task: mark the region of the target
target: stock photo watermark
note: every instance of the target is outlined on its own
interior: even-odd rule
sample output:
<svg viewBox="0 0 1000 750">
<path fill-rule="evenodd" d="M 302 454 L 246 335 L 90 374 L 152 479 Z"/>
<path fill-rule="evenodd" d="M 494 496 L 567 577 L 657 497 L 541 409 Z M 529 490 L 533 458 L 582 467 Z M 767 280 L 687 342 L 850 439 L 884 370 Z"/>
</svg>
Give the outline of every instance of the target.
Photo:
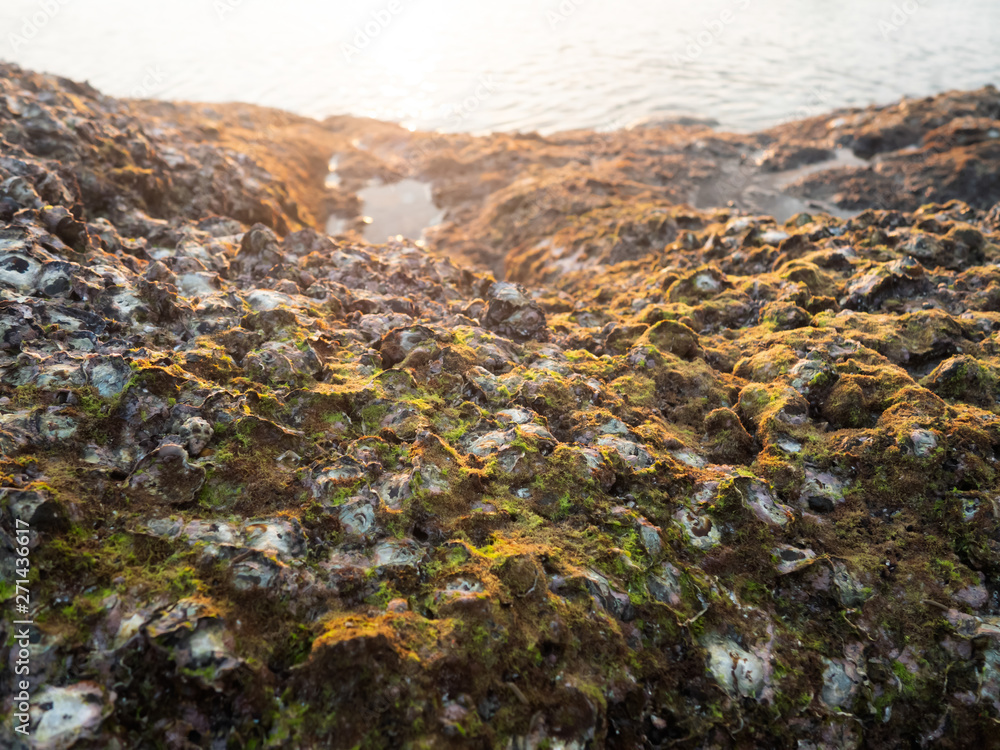
<svg viewBox="0 0 1000 750">
<path fill-rule="evenodd" d="M 760 158 L 754 158 L 748 155 L 744 155 L 739 160 L 732 171 L 726 171 L 718 177 L 718 184 L 731 194 L 742 197 L 746 190 L 758 184 L 761 178 L 762 162 Z M 803 120 L 826 112 L 831 97 L 829 93 L 821 87 L 810 87 L 805 96 L 805 103 L 798 107 L 781 118 L 775 127 Z"/>
<path fill-rule="evenodd" d="M 733 7 L 721 11 L 717 17 L 710 18 L 703 23 L 705 28 L 697 34 L 690 37 L 682 53 L 674 54 L 674 63 L 679 64 L 690 64 L 696 60 L 721 37 L 725 30 L 737 20 L 737 11 L 745 11 L 751 4 L 753 0 L 738 0 Z"/>
<path fill-rule="evenodd" d="M 42 30 L 58 15 L 62 8 L 69 4 L 72 0 L 38 0 L 39 10 L 23 18 L 18 33 L 10 32 L 7 38 L 14 53 L 38 37 Z"/>
<path fill-rule="evenodd" d="M 34 624 L 29 617 L 31 604 L 30 579 L 31 566 L 30 557 L 32 532 L 29 522 L 14 518 L 14 541 L 18 546 L 14 548 L 14 593 L 13 644 L 11 648 L 10 663 L 13 668 L 15 680 L 12 685 L 14 689 L 12 718 L 14 731 L 24 736 L 29 735 L 31 719 L 30 715 L 32 690 L 31 671 L 31 630 Z"/>
<path fill-rule="evenodd" d="M 549 9 L 546 15 L 550 27 L 553 31 L 571 18 L 582 5 L 586 4 L 587 0 L 562 0 L 555 8 Z"/>
<path fill-rule="evenodd" d="M 805 93 L 803 104 L 779 118 L 775 126 L 781 126 L 829 112 L 832 97 L 831 93 L 822 87 L 812 86 Z"/>
<path fill-rule="evenodd" d="M 214 8 L 219 20 L 225 20 L 226 16 L 235 11 L 247 1 L 245 0 L 214 0 Z"/>
<path fill-rule="evenodd" d="M 385 7 L 370 12 L 371 18 L 356 28 L 350 42 L 345 42 L 342 46 L 342 53 L 346 62 L 350 64 L 370 46 L 392 23 L 395 18 L 403 12 L 404 8 L 402 0 L 390 0 Z"/>
<path fill-rule="evenodd" d="M 461 125 L 483 105 L 497 90 L 497 85 L 490 74 L 484 74 L 479 77 L 478 84 L 473 93 L 465 98 L 451 109 L 448 118 L 451 126 L 456 128 Z"/>
<path fill-rule="evenodd" d="M 148 99 L 153 97 L 162 90 L 162 84 L 166 79 L 166 75 L 158 64 L 154 66 L 150 66 L 145 69 L 143 78 L 129 91 L 129 96 L 134 99 Z"/>
<path fill-rule="evenodd" d="M 903 26 L 907 24 L 914 14 L 920 9 L 921 3 L 927 0 L 905 0 L 900 4 L 894 4 L 892 7 L 892 13 L 888 19 L 883 19 L 879 24 L 879 29 L 882 33 L 883 39 L 888 40 L 891 35 L 899 31 Z"/>
</svg>

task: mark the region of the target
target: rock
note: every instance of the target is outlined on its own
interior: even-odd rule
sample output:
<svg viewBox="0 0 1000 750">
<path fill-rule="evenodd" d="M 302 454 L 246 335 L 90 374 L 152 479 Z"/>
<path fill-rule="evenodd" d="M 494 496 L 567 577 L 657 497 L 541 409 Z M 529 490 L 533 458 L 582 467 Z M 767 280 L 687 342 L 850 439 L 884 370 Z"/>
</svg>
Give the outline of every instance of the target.
<svg viewBox="0 0 1000 750">
<path fill-rule="evenodd" d="M 1000 711 L 1000 648 L 991 648 L 984 653 L 983 667 L 980 671 L 980 678 L 979 699 L 988 701 L 996 710 Z"/>
<path fill-rule="evenodd" d="M 381 569 L 415 568 L 424 557 L 424 553 L 415 542 L 408 540 L 386 540 L 375 547 L 372 560 L 375 567 Z"/>
<path fill-rule="evenodd" d="M 730 746 L 856 748 L 866 744 L 991 744 L 1000 707 L 996 574 L 1000 567 L 998 374 L 1000 370 L 1000 163 L 997 90 L 956 92 L 785 123 L 765 133 L 726 134 L 692 123 L 529 136 L 421 133 L 348 115 L 321 122 L 261 107 L 113 100 L 82 84 L 0 64 L 0 571 L 5 581 L 30 580 L 31 674 L 47 703 L 31 708 L 35 745 L 99 747 L 195 746 L 602 747 Z M 401 174 L 429 182 L 448 217 L 421 241 L 361 242 L 358 189 Z M 778 192 L 771 172 L 833 155 L 842 166 L 807 172 Z M 817 206 L 780 223 L 767 215 L 766 187 L 776 206 L 790 198 Z M 348 224 L 335 238 L 314 231 L 331 213 Z M 315 188 L 333 153 L 339 184 Z M 849 164 L 843 149 L 879 156 L 876 164 Z M 3 723 L 0 746 L 20 746 L 10 721 Z"/>
<path fill-rule="evenodd" d="M 64 505 L 51 497 L 46 491 L 5 489 L 0 489 L 0 505 L 9 517 L 11 531 L 15 534 L 19 528 L 29 528 L 35 531 L 58 532 L 69 528 L 70 518 Z M 33 547 L 37 542 L 37 536 L 28 543 Z"/>
<path fill-rule="evenodd" d="M 997 403 L 997 385 L 1000 380 L 1000 369 L 979 361 L 972 357 L 961 355 L 946 360 L 940 364 L 926 377 L 925 382 L 929 389 L 942 397 L 974 404 L 988 409 Z"/>
<path fill-rule="evenodd" d="M 938 441 L 936 435 L 932 431 L 919 429 L 910 433 L 910 439 L 912 442 L 912 449 L 915 455 L 922 458 L 928 457 L 938 445 Z"/>
<path fill-rule="evenodd" d="M 640 519 L 637 523 L 637 528 L 642 545 L 651 558 L 655 558 L 664 550 L 659 528 L 650 523 L 644 519 Z"/>
<path fill-rule="evenodd" d="M 607 611 L 625 622 L 634 619 L 635 612 L 628 595 L 616 589 L 608 578 L 593 570 L 586 570 L 583 574 L 584 581 L 587 588 L 596 601 Z"/>
<path fill-rule="evenodd" d="M 233 654 L 233 640 L 223 621 L 201 602 L 193 599 L 177 601 L 144 626 L 145 631 L 155 647 L 166 651 L 179 671 L 190 675 L 197 681 L 206 686 L 215 686 L 231 672 L 239 667 L 241 660 Z"/>
<path fill-rule="evenodd" d="M 371 504 L 363 500 L 355 500 L 340 507 L 338 516 L 346 534 L 364 537 L 375 530 L 375 513 Z"/>
<path fill-rule="evenodd" d="M 133 373 L 127 362 L 122 357 L 90 358 L 85 367 L 88 382 L 98 393 L 102 398 L 109 399 L 119 396 L 131 380 Z"/>
<path fill-rule="evenodd" d="M 249 522 L 245 527 L 246 543 L 249 548 L 273 554 L 281 560 L 289 561 L 297 559 L 306 553 L 307 541 L 297 520 L 269 519 L 262 521 Z"/>
<path fill-rule="evenodd" d="M 107 695 L 98 683 L 86 681 L 60 687 L 47 686 L 33 696 L 31 711 L 31 727 L 32 747 L 43 748 L 47 750 L 60 750 L 71 747 L 82 741 L 93 740 L 100 736 L 101 723 L 113 712 L 115 693 Z"/>
<path fill-rule="evenodd" d="M 764 690 L 765 682 L 764 665 L 757 656 L 743 649 L 731 640 L 717 636 L 710 636 L 704 645 L 708 653 L 708 668 L 720 687 L 734 697 L 758 698 Z"/>
<path fill-rule="evenodd" d="M 414 326 L 407 328 L 397 328 L 384 335 L 379 347 L 384 367 L 390 368 L 403 361 L 410 352 L 425 341 L 434 341 L 433 332 L 425 326 Z"/>
<path fill-rule="evenodd" d="M 710 458 L 718 463 L 731 464 L 744 464 L 751 460 L 753 453 L 753 439 L 745 429 L 737 414 L 730 409 L 721 408 L 712 411 L 706 416 L 704 426 L 706 437 L 704 442 Z"/>
<path fill-rule="evenodd" d="M 262 277 L 283 260 L 278 238 L 269 227 L 260 224 L 256 224 L 244 234 L 233 265 L 237 272 L 255 277 Z"/>
<path fill-rule="evenodd" d="M 766 305 L 760 312 L 760 323 L 778 331 L 792 330 L 802 328 L 810 324 L 811 318 L 809 312 L 794 304 L 776 301 Z"/>
<path fill-rule="evenodd" d="M 924 268 L 916 259 L 907 257 L 879 267 L 875 270 L 859 276 L 847 287 L 847 296 L 842 299 L 840 303 L 843 308 L 868 311 L 879 309 L 883 301 L 890 297 L 909 297 L 925 291 L 927 287 Z"/>
<path fill-rule="evenodd" d="M 199 417 L 191 417 L 182 424 L 179 432 L 181 439 L 185 443 L 189 456 L 199 456 L 205 449 L 211 441 L 214 433 L 212 426 L 205 420 Z"/>
<path fill-rule="evenodd" d="M 706 515 L 697 515 L 689 511 L 677 511 L 674 518 L 685 533 L 689 542 L 698 549 L 706 550 L 721 544 L 721 533 L 710 517 Z"/>
<path fill-rule="evenodd" d="M 846 608 L 855 608 L 863 604 L 872 594 L 871 589 L 865 586 L 853 576 L 846 566 L 836 561 L 833 566 L 833 579 L 840 603 Z"/>
<path fill-rule="evenodd" d="M 786 575 L 805 568 L 811 566 L 816 559 L 816 554 L 812 550 L 795 548 L 788 545 L 780 545 L 771 552 L 773 556 L 777 561 L 776 569 L 779 575 Z"/>
<path fill-rule="evenodd" d="M 647 577 L 647 585 L 650 593 L 656 601 L 675 607 L 679 606 L 682 601 L 681 572 L 676 567 L 669 563 L 663 563 Z"/>
<path fill-rule="evenodd" d="M 261 553 L 255 553 L 234 564 L 231 569 L 232 573 L 233 586 L 239 591 L 265 590 L 277 587 L 284 573 L 286 567 L 281 562 Z"/>
<path fill-rule="evenodd" d="M 488 307 L 483 323 L 484 327 L 510 339 L 517 341 L 533 340 L 538 341 L 547 341 L 549 336 L 545 314 L 539 305 L 528 297 L 525 288 L 517 284 L 499 282 L 492 285 L 488 292 Z"/>
<path fill-rule="evenodd" d="M 759 482 L 750 482 L 745 484 L 743 491 L 745 501 L 757 518 L 767 524 L 775 526 L 786 526 L 794 515 L 789 508 L 777 502 L 768 487 Z"/>
<path fill-rule="evenodd" d="M 799 495 L 800 503 L 815 512 L 826 513 L 832 512 L 838 504 L 844 504 L 843 491 L 843 483 L 831 474 L 823 472 L 817 472 L 811 469 L 805 469 L 805 480 Z"/>
<path fill-rule="evenodd" d="M 165 443 L 137 463 L 127 482 L 130 494 L 137 498 L 159 504 L 182 505 L 193 502 L 205 482 L 206 472 L 204 468 L 190 463 L 187 450 L 181 446 L 173 443 Z"/>
<path fill-rule="evenodd" d="M 685 359 L 692 358 L 700 353 L 699 340 L 697 334 L 687 326 L 671 320 L 664 320 L 652 326 L 638 339 L 637 346 L 650 345 L 662 352 L 666 352 Z"/>
<path fill-rule="evenodd" d="M 506 588 L 514 597 L 523 598 L 543 589 L 539 587 L 544 585 L 544 573 L 533 557 L 525 554 L 508 557 L 497 570 L 497 575 Z"/>
<path fill-rule="evenodd" d="M 625 463 L 640 468 L 645 468 L 652 465 L 653 459 L 650 453 L 641 445 L 631 440 L 612 435 L 604 435 L 596 440 L 595 445 L 599 447 L 611 449 L 617 453 Z"/>
</svg>

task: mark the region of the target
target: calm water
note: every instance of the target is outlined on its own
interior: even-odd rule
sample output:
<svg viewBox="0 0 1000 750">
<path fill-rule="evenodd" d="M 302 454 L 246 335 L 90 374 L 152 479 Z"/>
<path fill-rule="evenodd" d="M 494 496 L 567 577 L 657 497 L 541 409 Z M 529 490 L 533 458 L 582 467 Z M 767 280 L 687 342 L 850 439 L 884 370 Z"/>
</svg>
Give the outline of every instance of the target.
<svg viewBox="0 0 1000 750">
<path fill-rule="evenodd" d="M 611 128 L 642 118 L 687 114 L 717 119 L 724 128 L 750 130 L 845 105 L 860 105 L 1000 82 L 1000 4 L 995 0 L 504 0 L 103 0 L 1 0 L 0 5 L 0 58 L 93 83 L 112 95 L 212 101 L 240 100 L 276 106 L 315 116 L 348 113 L 399 121 L 413 127 L 457 131 Z"/>
</svg>

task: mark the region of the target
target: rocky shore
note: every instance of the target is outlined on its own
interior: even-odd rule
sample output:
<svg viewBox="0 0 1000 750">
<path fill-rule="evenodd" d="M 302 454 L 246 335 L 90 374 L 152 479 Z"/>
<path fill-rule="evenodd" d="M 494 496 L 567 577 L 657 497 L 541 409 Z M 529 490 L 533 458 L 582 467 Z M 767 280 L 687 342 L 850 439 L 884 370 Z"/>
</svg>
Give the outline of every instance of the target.
<svg viewBox="0 0 1000 750">
<path fill-rule="evenodd" d="M 696 123 L 666 123 L 599 134 L 441 136 L 343 116 L 320 122 L 254 106 L 114 101 L 85 85 L 0 64 L 0 523 L 2 746 L 49 748 L 779 748 L 1000 747 L 1000 94 L 992 87 L 788 123 L 761 134 L 722 134 Z M 420 241 L 365 242 L 360 189 L 405 178 L 427 181 L 446 218 Z M 24 559 L 30 561 L 31 678 L 30 739 L 18 733 L 15 604 Z M 344 222 L 342 235 L 322 233 L 329 214 Z"/>
</svg>

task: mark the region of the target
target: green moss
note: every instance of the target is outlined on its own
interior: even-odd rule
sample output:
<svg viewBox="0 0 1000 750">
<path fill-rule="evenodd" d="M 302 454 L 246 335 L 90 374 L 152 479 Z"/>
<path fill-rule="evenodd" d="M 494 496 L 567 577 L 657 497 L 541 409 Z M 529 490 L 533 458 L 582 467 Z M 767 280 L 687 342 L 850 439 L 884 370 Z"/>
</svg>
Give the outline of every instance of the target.
<svg viewBox="0 0 1000 750">
<path fill-rule="evenodd" d="M 390 582 L 382 582 L 376 592 L 366 597 L 365 602 L 374 607 L 381 609 L 385 609 L 388 603 L 400 595 Z"/>
<path fill-rule="evenodd" d="M 217 470 L 209 469 L 206 476 L 206 480 L 197 497 L 197 504 L 207 510 L 219 511 L 230 509 L 241 496 L 244 491 L 243 487 L 238 484 L 228 481 L 221 476 Z M 223 455 L 221 448 L 212 459 L 220 462 L 233 459 L 233 454 Z"/>
<path fill-rule="evenodd" d="M 910 671 L 905 664 L 895 659 L 892 663 L 892 670 L 898 679 L 901 685 L 901 694 L 905 697 L 910 697 L 914 695 L 916 691 L 916 677 Z"/>
<path fill-rule="evenodd" d="M 363 427 L 366 434 L 371 434 L 377 431 L 379 426 L 389 410 L 388 404 L 382 403 L 377 404 L 370 404 L 363 407 L 360 414 Z"/>
</svg>

